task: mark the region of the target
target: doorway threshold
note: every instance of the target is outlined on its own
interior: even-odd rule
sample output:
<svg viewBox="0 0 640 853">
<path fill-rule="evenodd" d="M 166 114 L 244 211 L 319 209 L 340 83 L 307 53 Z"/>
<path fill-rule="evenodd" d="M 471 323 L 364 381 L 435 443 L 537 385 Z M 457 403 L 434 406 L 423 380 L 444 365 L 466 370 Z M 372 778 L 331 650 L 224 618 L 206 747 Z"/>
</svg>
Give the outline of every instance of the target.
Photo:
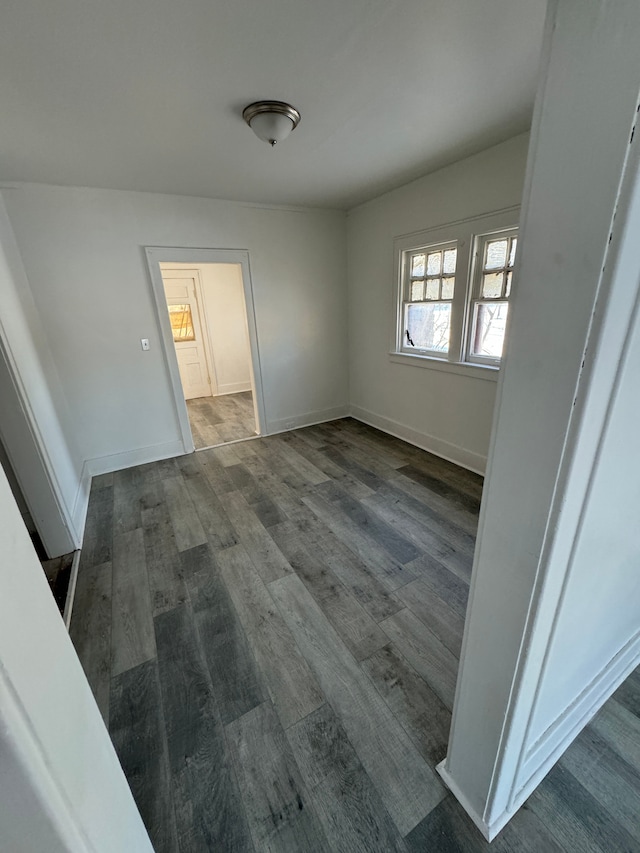
<svg viewBox="0 0 640 853">
<path fill-rule="evenodd" d="M 226 447 L 232 445 L 254 440 L 264 436 L 257 434 L 256 435 L 244 437 L 245 438 L 235 439 L 199 448 L 195 448 L 194 452 L 199 452 L 203 451 L 222 447 Z"/>
</svg>

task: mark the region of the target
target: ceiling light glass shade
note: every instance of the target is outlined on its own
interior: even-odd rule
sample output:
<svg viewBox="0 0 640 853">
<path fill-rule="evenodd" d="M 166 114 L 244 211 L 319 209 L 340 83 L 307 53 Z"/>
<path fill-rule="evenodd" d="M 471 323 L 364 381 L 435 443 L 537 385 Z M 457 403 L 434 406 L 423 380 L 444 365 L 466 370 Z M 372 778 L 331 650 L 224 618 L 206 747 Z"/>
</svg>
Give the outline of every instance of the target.
<svg viewBox="0 0 640 853">
<path fill-rule="evenodd" d="M 300 114 L 294 107 L 283 102 L 275 101 L 264 101 L 251 104 L 244 109 L 243 114 L 244 119 L 258 137 L 273 146 L 287 137 L 300 121 Z"/>
</svg>

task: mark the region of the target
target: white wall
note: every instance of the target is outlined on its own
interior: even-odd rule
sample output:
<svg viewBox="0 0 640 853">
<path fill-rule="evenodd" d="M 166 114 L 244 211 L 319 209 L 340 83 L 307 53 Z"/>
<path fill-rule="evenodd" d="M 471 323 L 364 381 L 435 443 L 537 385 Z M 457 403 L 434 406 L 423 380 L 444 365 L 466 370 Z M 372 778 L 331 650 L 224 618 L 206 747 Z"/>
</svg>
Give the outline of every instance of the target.
<svg viewBox="0 0 640 853">
<path fill-rule="evenodd" d="M 41 318 L 28 284 L 20 255 L 6 211 L 0 199 L 0 400 L 0 433 L 8 456 L 39 532 L 50 556 L 57 556 L 79 547 L 84 521 L 87 483 L 81 480 L 81 461 L 76 444 L 75 430 Z"/>
<path fill-rule="evenodd" d="M 92 694 L 52 596 L 4 474 L 0 470 L 0 587 L 2 591 L 0 598 L 0 850 L 16 853 L 120 853 L 124 850 L 151 853 L 152 848 Z"/>
<path fill-rule="evenodd" d="M 495 398 L 496 376 L 490 372 L 481 380 L 471 371 L 466 375 L 390 362 L 389 354 L 392 333 L 394 268 L 393 243 L 395 237 L 520 204 L 529 136 L 522 135 L 386 194 L 349 212 L 347 221 L 348 239 L 350 398 L 356 415 L 469 467 L 484 471 L 489 443 Z"/>
<path fill-rule="evenodd" d="M 100 470 L 180 452 L 180 435 L 167 370 L 160 347 L 144 246 L 241 248 L 249 250 L 256 311 L 268 432 L 345 412 L 348 399 L 347 375 L 344 214 L 330 211 L 299 211 L 212 200 L 140 193 L 30 185 L 2 190 L 37 306 L 46 320 L 46 332 L 77 429 L 80 456 Z M 151 338 L 151 351 L 141 352 L 141 337 Z"/>
<path fill-rule="evenodd" d="M 619 278 L 610 270 L 621 249 L 636 242 L 640 212 L 629 217 L 618 200 L 623 173 L 635 182 L 640 142 L 637 130 L 630 146 L 640 87 L 637 47 L 640 7 L 636 1 L 556 0 L 550 6 L 526 184 L 520 245 L 505 357 L 499 382 L 496 418 L 485 486 L 451 736 L 443 773 L 481 828 L 491 836 L 505 823 L 637 659 L 640 610 L 638 605 L 637 486 L 637 329 L 631 337 L 615 403 L 608 405 L 637 292 L 640 251 Z M 598 343 L 604 309 L 617 321 Z M 635 159 L 633 170 L 624 172 L 630 151 Z M 635 358 L 635 377 L 628 373 Z"/>
<path fill-rule="evenodd" d="M 203 333 L 206 337 L 213 374 L 213 394 L 227 394 L 251 390 L 251 356 L 242 278 L 242 269 L 240 265 L 227 263 L 182 265 L 160 262 L 161 271 L 181 270 L 198 271 L 202 291 L 198 297 L 203 325 Z"/>
<path fill-rule="evenodd" d="M 3 470 L 6 476 L 13 495 L 28 530 L 34 531 L 35 527 L 29 512 L 29 509 L 5 448 L 0 439 L 0 466 Z"/>
<path fill-rule="evenodd" d="M 201 278 L 204 295 L 204 311 L 210 335 L 211 347 L 218 394 L 225 394 L 251 390 L 251 361 L 241 269 L 238 264 L 206 264 L 201 267 Z"/>
</svg>

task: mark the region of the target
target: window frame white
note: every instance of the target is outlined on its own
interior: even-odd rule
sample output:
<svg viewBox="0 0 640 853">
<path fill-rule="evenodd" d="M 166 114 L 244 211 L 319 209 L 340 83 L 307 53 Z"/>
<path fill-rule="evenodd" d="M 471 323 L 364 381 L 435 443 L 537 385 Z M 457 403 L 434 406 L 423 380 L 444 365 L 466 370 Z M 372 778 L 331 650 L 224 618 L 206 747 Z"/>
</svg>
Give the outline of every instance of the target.
<svg viewBox="0 0 640 853">
<path fill-rule="evenodd" d="M 407 345 L 406 337 L 406 323 L 405 318 L 407 307 L 411 305 L 429 305 L 450 304 L 453 317 L 453 304 L 455 297 L 455 284 L 458 268 L 458 256 L 456 256 L 456 267 L 453 275 L 454 281 L 454 293 L 452 299 L 433 299 L 411 300 L 412 277 L 410 268 L 413 256 L 424 253 L 426 265 L 428 255 L 436 251 L 442 253 L 443 259 L 445 251 L 458 248 L 456 240 L 418 248 L 414 250 L 406 250 L 402 252 L 401 293 L 400 323 L 403 327 L 399 339 L 402 354 L 425 356 L 440 359 L 447 361 L 448 354 L 438 350 Z M 423 279 L 425 286 L 429 278 L 437 278 L 441 281 L 446 277 L 442 269 L 437 276 L 428 276 L 426 267 Z"/>
<path fill-rule="evenodd" d="M 473 253 L 471 280 L 471 290 L 467 307 L 467 315 L 465 348 L 465 361 L 471 364 L 499 367 L 501 362 L 501 357 L 484 356 L 473 353 L 472 344 L 475 333 L 477 318 L 476 306 L 480 304 L 504 304 L 508 306 L 510 301 L 510 293 L 506 295 L 506 276 L 509 271 L 513 272 L 514 266 L 509 266 L 509 258 L 511 247 L 511 241 L 518 238 L 518 226 L 476 235 Z M 484 273 L 491 271 L 485 269 L 485 253 L 489 243 L 503 238 L 508 240 L 506 265 L 494 271 L 502 273 L 504 278 L 501 297 L 492 298 L 482 296 L 482 282 Z"/>
<path fill-rule="evenodd" d="M 470 334 L 469 325 L 471 318 L 470 307 L 474 283 L 474 266 L 477 237 L 508 230 L 517 230 L 520 206 L 506 208 L 397 237 L 394 241 L 394 275 L 392 327 L 389 357 L 391 362 L 472 376 L 496 382 L 500 362 L 482 363 L 467 360 L 467 348 Z M 457 257 L 452 307 L 450 344 L 448 353 L 436 353 L 405 346 L 404 339 L 404 318 L 406 267 L 408 255 L 423 250 L 440 248 L 449 244 L 456 244 Z"/>
</svg>

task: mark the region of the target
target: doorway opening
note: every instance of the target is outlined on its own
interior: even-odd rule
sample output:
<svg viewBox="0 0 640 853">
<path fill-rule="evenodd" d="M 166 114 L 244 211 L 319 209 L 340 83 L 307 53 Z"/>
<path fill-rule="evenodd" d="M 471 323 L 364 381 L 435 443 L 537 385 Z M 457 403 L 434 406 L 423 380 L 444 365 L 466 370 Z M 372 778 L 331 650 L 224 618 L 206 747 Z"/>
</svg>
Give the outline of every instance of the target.
<svg viewBox="0 0 640 853">
<path fill-rule="evenodd" d="M 261 434 L 264 421 L 264 407 L 252 291 L 247 252 L 233 250 L 173 249 L 148 248 L 147 252 L 164 346 L 186 452 L 252 438 Z"/>
<path fill-rule="evenodd" d="M 160 266 L 177 360 L 195 448 L 199 449 L 256 436 L 257 432 L 254 412 L 250 346 L 240 264 L 224 263 L 189 265 L 161 262 Z"/>
</svg>

